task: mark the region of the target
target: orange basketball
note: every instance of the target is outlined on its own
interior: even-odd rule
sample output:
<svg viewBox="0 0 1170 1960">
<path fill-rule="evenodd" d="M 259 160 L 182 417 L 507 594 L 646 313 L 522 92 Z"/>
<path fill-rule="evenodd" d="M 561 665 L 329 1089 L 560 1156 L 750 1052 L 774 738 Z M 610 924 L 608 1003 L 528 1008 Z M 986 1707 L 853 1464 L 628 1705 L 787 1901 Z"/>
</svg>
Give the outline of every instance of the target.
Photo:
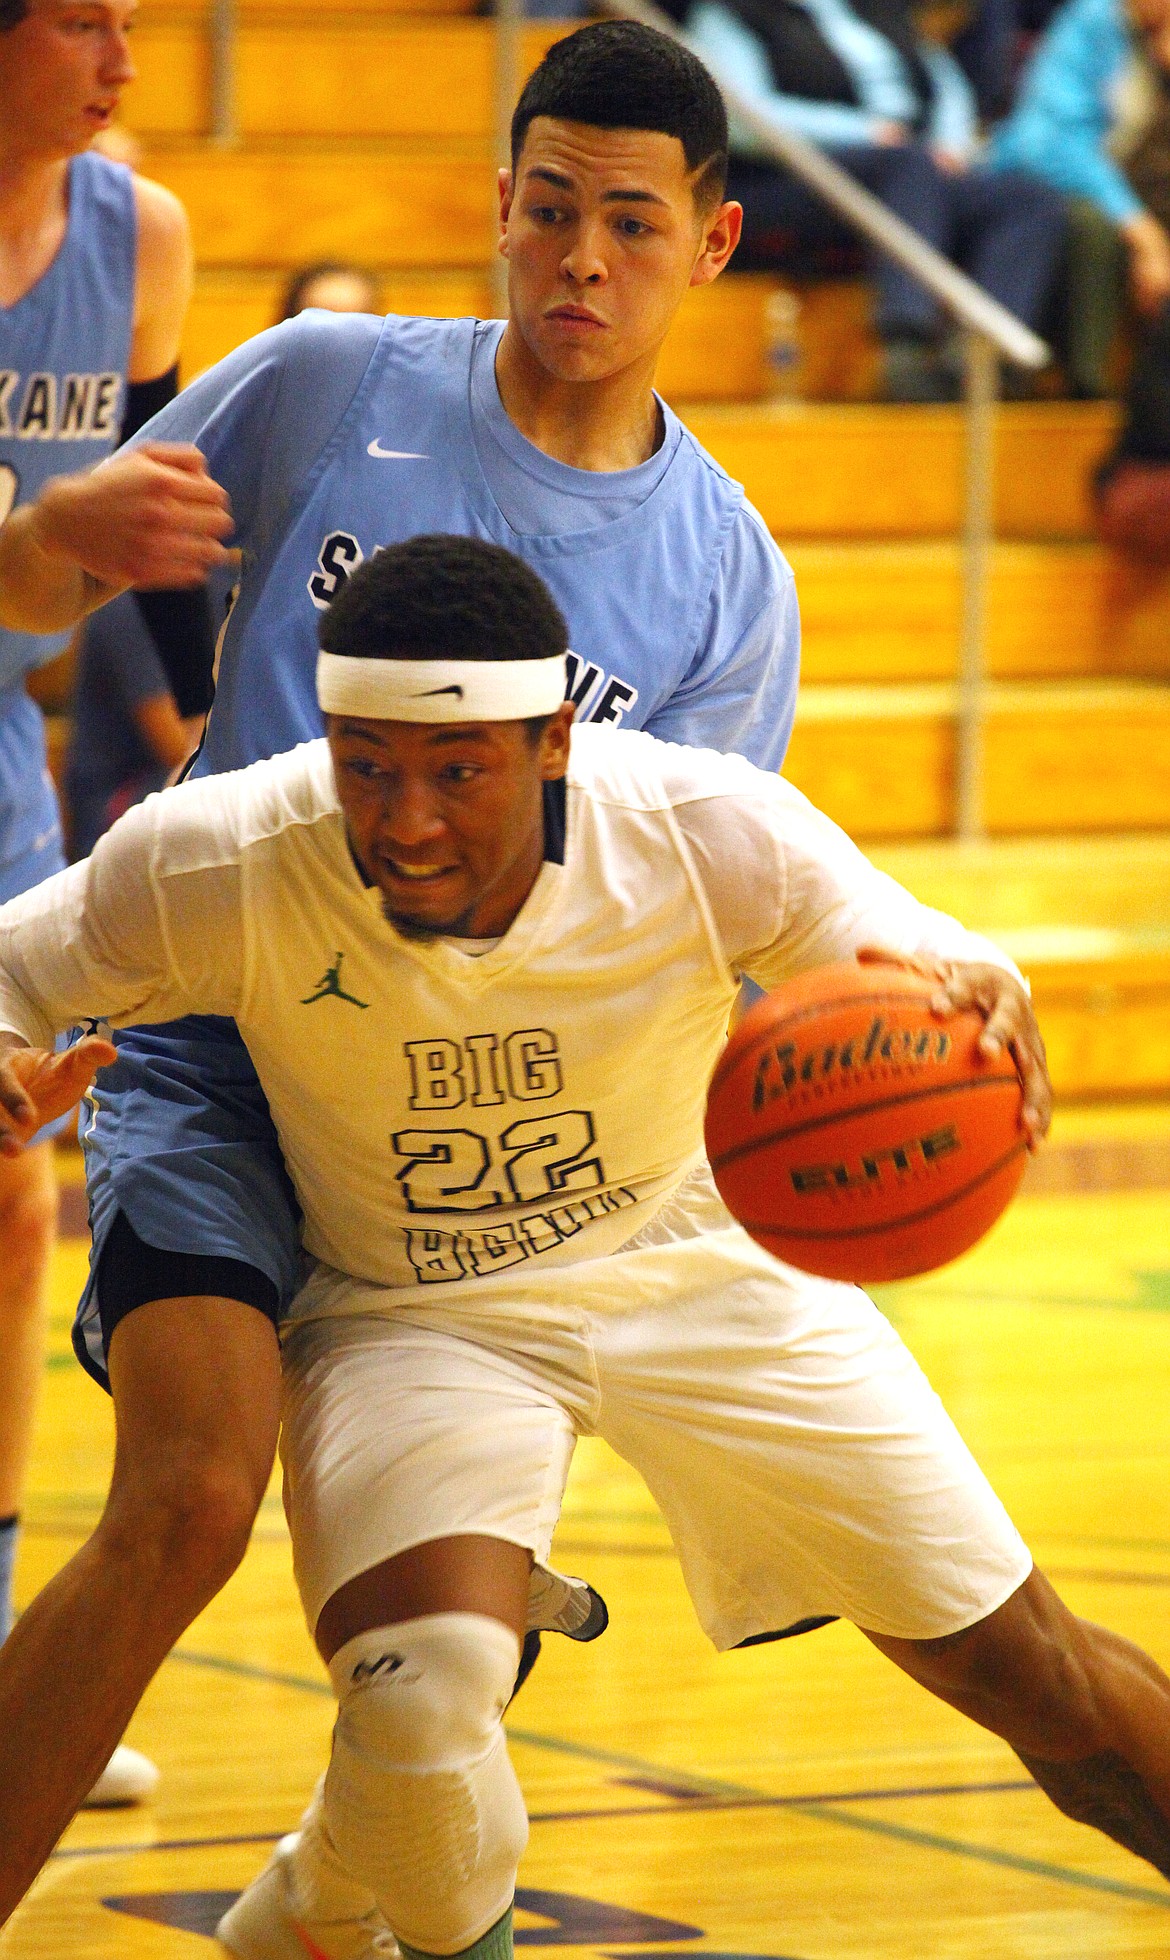
<svg viewBox="0 0 1170 1960">
<path fill-rule="evenodd" d="M 940 1018 L 929 1007 L 938 983 L 893 964 L 845 964 L 812 971 L 787 983 L 749 1010 L 729 1040 L 709 1087 L 705 1134 L 708 1154 L 723 1201 L 754 1239 L 776 1257 L 825 1277 L 863 1283 L 901 1279 L 945 1264 L 977 1241 L 1006 1207 L 1021 1181 L 1026 1162 L 1021 1083 L 1008 1053 L 987 1060 L 976 1049 L 984 1018 L 972 1008 Z"/>
</svg>

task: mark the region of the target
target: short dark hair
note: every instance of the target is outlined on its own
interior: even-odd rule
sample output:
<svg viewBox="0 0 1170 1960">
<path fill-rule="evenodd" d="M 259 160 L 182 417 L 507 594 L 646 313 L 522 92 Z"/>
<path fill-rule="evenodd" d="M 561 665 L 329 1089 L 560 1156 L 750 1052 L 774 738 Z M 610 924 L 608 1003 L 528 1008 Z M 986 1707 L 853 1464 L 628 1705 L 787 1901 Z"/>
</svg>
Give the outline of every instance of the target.
<svg viewBox="0 0 1170 1960">
<path fill-rule="evenodd" d="M 718 202 L 725 190 L 728 162 L 728 123 L 722 96 L 710 73 L 689 49 L 661 32 L 630 20 L 592 23 L 554 44 L 526 82 L 514 112 L 511 128 L 512 167 L 516 169 L 530 123 L 539 115 L 601 127 L 656 131 L 680 139 L 689 171 L 703 173 L 695 189 L 698 202 Z"/>
<path fill-rule="evenodd" d="M 378 551 L 353 573 L 325 613 L 320 626 L 320 644 L 325 651 L 349 657 L 390 659 L 527 660 L 550 658 L 566 651 L 569 639 L 564 619 L 542 579 L 510 551 L 482 540 L 452 535 L 421 535 Z"/>
<path fill-rule="evenodd" d="M 18 25 L 26 16 L 28 9 L 27 0 L 0 0 L 0 32 L 6 32 Z"/>
</svg>

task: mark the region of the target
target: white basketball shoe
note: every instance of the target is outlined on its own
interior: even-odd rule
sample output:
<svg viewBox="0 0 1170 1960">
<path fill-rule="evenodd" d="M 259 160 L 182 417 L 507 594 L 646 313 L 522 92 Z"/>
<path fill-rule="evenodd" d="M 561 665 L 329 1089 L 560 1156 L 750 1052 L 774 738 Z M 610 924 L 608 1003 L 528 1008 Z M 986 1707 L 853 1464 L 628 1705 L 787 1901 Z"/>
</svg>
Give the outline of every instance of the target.
<svg viewBox="0 0 1170 1960">
<path fill-rule="evenodd" d="M 294 1866 L 295 1856 L 302 1846 L 302 1833 L 293 1833 L 280 1840 L 270 1861 L 218 1923 L 217 1936 L 222 1946 L 238 1960 L 392 1960 L 400 1951 L 376 1906 L 358 1917 L 331 1919 L 307 1916 L 302 1907 Z"/>
<path fill-rule="evenodd" d="M 86 1808 L 110 1808 L 134 1805 L 145 1801 L 152 1796 L 160 1780 L 159 1770 L 148 1757 L 121 1743 L 115 1749 L 106 1767 L 81 1807 Z"/>
<path fill-rule="evenodd" d="M 556 1631 L 577 1642 L 588 1643 L 599 1637 L 608 1627 L 608 1611 L 603 1597 L 586 1581 L 565 1575 L 550 1566 L 537 1564 L 533 1568 L 530 1578 L 527 1626 L 529 1633 Z"/>
</svg>

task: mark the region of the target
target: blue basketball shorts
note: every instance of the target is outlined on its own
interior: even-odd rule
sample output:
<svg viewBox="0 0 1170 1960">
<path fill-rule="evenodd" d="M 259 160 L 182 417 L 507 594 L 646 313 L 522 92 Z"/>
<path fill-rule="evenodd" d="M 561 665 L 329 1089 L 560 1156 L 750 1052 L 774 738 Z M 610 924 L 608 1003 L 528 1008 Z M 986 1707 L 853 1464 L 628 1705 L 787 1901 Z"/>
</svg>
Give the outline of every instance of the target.
<svg viewBox="0 0 1170 1960">
<path fill-rule="evenodd" d="M 93 1243 L 90 1272 L 74 1328 L 74 1348 L 86 1369 L 108 1386 L 97 1280 L 102 1254 L 119 1214 L 145 1246 L 169 1254 L 235 1263 L 262 1273 L 282 1307 L 292 1298 L 300 1279 L 300 1216 L 265 1096 L 235 1022 L 219 1017 L 190 1017 L 150 1028 L 124 1030 L 115 1035 L 119 1061 L 99 1074 L 90 1095 L 82 1133 Z M 181 1291 L 218 1290 L 184 1286 Z"/>
</svg>

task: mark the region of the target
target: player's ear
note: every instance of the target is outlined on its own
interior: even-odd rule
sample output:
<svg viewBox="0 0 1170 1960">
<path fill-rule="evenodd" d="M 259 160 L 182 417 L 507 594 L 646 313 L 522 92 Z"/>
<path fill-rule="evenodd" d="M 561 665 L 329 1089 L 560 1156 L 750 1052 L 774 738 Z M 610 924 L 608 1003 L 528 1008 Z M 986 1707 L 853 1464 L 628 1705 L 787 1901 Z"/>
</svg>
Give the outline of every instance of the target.
<svg viewBox="0 0 1170 1960">
<path fill-rule="evenodd" d="M 739 243 L 743 221 L 743 206 L 730 199 L 718 205 L 710 217 L 704 220 L 702 241 L 690 281 L 691 286 L 708 284 L 720 275 Z"/>
<path fill-rule="evenodd" d="M 502 166 L 498 173 L 499 218 L 500 223 L 501 243 L 507 226 L 514 198 L 514 182 L 512 170 Z"/>
<path fill-rule="evenodd" d="M 567 772 L 570 749 L 570 735 L 575 711 L 572 702 L 564 702 L 549 719 L 541 734 L 539 748 L 539 762 L 542 779 L 548 781 L 562 778 Z"/>
</svg>

